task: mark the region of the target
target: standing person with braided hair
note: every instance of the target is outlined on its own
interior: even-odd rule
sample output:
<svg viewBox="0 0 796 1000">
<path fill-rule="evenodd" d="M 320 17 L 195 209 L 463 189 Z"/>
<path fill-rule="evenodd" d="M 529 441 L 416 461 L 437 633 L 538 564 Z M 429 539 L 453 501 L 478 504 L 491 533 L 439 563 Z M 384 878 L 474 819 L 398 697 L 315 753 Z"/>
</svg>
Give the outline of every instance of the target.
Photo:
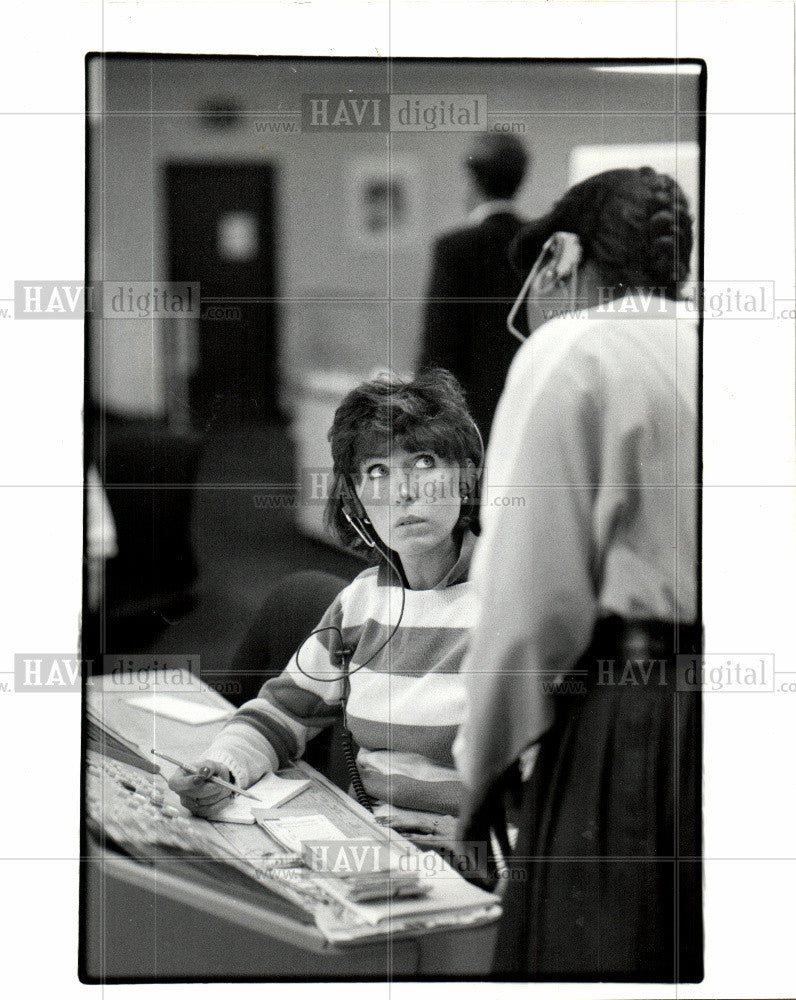
<svg viewBox="0 0 796 1000">
<path fill-rule="evenodd" d="M 700 653 L 697 582 L 697 324 L 693 317 L 678 318 L 677 298 L 688 273 L 693 231 L 687 203 L 676 181 L 649 168 L 607 171 L 569 189 L 548 215 L 523 230 L 516 249 L 527 270 L 555 232 L 564 232 L 577 251 L 564 268 L 555 254 L 536 262 L 529 326 L 538 326 L 539 309 L 561 306 L 562 295 L 574 309 L 541 325 L 517 353 L 498 407 L 487 456 L 487 488 L 473 573 L 482 606 L 464 669 L 469 706 L 453 752 L 469 793 L 458 826 L 462 841 L 483 841 L 498 826 L 509 779 L 537 753 L 529 779 L 521 787 L 520 821 L 494 964 L 494 973 L 521 979 L 693 982 L 702 978 L 701 847 L 701 697 L 698 690 L 678 691 L 675 656 Z"/>
</svg>

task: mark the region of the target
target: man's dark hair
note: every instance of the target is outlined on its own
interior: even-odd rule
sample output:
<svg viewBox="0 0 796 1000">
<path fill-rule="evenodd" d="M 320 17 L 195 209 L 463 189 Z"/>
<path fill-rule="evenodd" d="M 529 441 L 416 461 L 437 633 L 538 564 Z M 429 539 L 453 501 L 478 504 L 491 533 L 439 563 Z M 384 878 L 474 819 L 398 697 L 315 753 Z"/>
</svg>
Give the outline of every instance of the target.
<svg viewBox="0 0 796 1000">
<path fill-rule="evenodd" d="M 474 147 L 466 159 L 465 163 L 473 175 L 480 190 L 489 198 L 502 199 L 512 198 L 521 184 L 527 168 L 529 158 L 524 145 L 518 138 L 510 133 L 486 133 L 479 135 Z"/>
</svg>

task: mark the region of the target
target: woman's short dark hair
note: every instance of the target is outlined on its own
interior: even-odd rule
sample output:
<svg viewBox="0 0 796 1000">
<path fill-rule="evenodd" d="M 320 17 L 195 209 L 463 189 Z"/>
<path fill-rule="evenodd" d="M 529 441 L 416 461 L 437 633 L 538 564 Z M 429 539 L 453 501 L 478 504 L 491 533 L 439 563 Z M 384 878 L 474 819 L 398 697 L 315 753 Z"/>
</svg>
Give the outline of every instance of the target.
<svg viewBox="0 0 796 1000">
<path fill-rule="evenodd" d="M 529 224 L 518 238 L 513 255 L 521 270 L 527 273 L 548 237 L 558 230 L 577 234 L 584 250 L 584 258 L 594 265 L 603 284 L 618 289 L 660 289 L 667 298 L 679 298 L 682 283 L 687 279 L 693 242 L 693 225 L 687 198 L 673 177 L 646 166 L 636 169 L 614 169 L 592 176 L 569 189 L 546 216 Z"/>
<path fill-rule="evenodd" d="M 362 383 L 345 397 L 337 409 L 328 436 L 331 446 L 333 465 L 332 486 L 325 513 L 326 526 L 343 542 L 353 548 L 362 550 L 366 547 L 343 514 L 344 502 L 360 475 L 360 462 L 369 456 L 387 454 L 395 446 L 411 452 L 428 451 L 464 469 L 470 461 L 480 473 L 483 463 L 483 443 L 478 429 L 469 412 L 461 386 L 449 371 L 439 368 L 423 369 L 412 381 L 385 376 Z M 477 518 L 477 482 L 469 495 L 462 498 L 460 525 L 465 527 Z"/>
</svg>

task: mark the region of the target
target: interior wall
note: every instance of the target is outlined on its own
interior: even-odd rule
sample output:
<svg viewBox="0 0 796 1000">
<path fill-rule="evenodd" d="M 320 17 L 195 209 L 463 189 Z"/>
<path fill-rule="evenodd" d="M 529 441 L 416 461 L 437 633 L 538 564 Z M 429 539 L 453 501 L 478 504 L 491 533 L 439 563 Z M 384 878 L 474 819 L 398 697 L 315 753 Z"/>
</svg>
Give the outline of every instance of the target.
<svg viewBox="0 0 796 1000">
<path fill-rule="evenodd" d="M 582 64 L 462 61 L 306 60 L 150 58 L 111 55 L 90 64 L 90 107 L 104 109 L 104 116 L 90 115 L 90 271 L 93 278 L 118 281 L 163 280 L 167 275 L 167 239 L 162 168 L 171 161 L 272 162 L 276 168 L 280 365 L 285 405 L 308 370 L 334 369 L 365 376 L 378 366 L 411 371 L 421 326 L 422 302 L 434 235 L 465 220 L 466 173 L 461 164 L 471 137 L 466 133 L 303 133 L 286 130 L 297 118 L 302 93 L 487 94 L 490 127 L 510 125 L 530 146 L 535 164 L 518 197 L 518 210 L 530 217 L 542 213 L 566 189 L 571 149 L 586 144 L 692 141 L 697 140 L 697 77 L 596 72 Z M 105 320 L 103 337 L 93 339 L 93 392 L 111 411 L 134 415 L 163 413 L 164 344 L 170 330 L 163 320 Z M 380 247 L 361 239 L 351 226 L 353 179 L 362 161 L 412 165 L 417 222 L 408 237 Z M 200 111 L 206 100 L 233 100 L 243 113 L 236 127 L 223 131 L 209 129 Z M 284 122 L 282 132 L 264 132 L 264 122 Z"/>
</svg>

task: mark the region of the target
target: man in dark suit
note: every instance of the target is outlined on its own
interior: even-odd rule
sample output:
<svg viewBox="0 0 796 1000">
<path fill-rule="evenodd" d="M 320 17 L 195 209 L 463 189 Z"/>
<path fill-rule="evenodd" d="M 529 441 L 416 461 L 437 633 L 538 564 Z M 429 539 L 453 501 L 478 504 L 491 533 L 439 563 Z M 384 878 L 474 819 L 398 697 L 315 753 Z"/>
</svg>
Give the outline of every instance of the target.
<svg viewBox="0 0 796 1000">
<path fill-rule="evenodd" d="M 440 366 L 452 371 L 466 391 L 471 411 L 486 441 L 511 360 L 519 344 L 506 330 L 506 317 L 524 281 L 508 261 L 508 248 L 525 221 L 515 214 L 513 200 L 525 174 L 529 159 L 523 144 L 512 134 L 482 133 L 465 162 L 471 177 L 474 207 L 465 226 L 443 234 L 435 245 L 427 298 L 423 340 L 417 367 Z"/>
</svg>

